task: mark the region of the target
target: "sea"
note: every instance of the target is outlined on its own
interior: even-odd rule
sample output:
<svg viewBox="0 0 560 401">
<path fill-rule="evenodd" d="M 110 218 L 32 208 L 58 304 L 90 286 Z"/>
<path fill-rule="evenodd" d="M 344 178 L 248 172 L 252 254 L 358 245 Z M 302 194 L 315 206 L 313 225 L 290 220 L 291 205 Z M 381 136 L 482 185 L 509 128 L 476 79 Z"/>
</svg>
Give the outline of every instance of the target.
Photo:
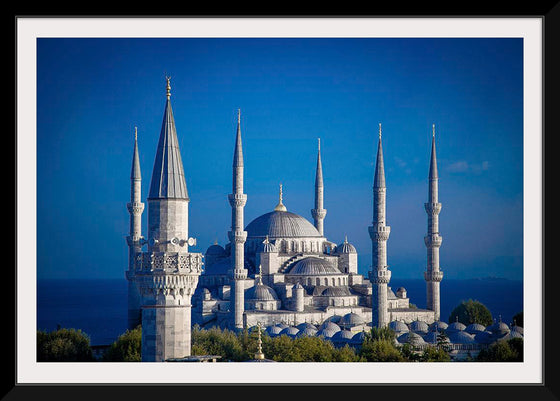
<svg viewBox="0 0 560 401">
<path fill-rule="evenodd" d="M 37 281 L 37 330 L 52 331 L 58 328 L 70 328 L 79 329 L 89 336 L 91 345 L 109 345 L 127 330 L 127 294 L 128 288 L 126 279 L 59 279 L 43 279 Z M 477 279 L 444 279 L 440 284 L 441 320 L 447 321 L 452 310 L 463 301 L 470 299 L 480 301 L 491 311 L 493 318 L 500 319 L 510 325 L 514 315 L 523 310 L 523 281 L 495 278 L 479 278 Z M 395 279 L 393 291 L 400 287 L 405 287 L 410 301 L 420 308 L 425 308 L 426 284 L 422 279 Z"/>
</svg>

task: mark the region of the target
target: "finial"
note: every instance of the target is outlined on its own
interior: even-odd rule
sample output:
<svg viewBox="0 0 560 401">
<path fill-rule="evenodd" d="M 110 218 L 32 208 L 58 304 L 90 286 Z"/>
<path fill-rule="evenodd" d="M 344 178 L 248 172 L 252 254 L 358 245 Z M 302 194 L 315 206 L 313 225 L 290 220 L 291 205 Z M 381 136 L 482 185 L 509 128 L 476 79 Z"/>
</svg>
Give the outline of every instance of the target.
<svg viewBox="0 0 560 401">
<path fill-rule="evenodd" d="M 170 76 L 166 76 L 167 86 L 166 85 L 167 95 L 167 99 L 169 99 L 171 95 L 170 90 L 171 90 L 170 81 L 171 77 Z"/>
<path fill-rule="evenodd" d="M 264 244 L 268 244 L 269 242 L 269 238 L 267 234 L 266 237 L 264 241 L 263 242 Z"/>
<path fill-rule="evenodd" d="M 279 202 L 277 206 L 276 206 L 274 210 L 277 211 L 287 211 L 286 207 L 282 204 L 283 199 L 282 184 L 280 184 L 279 187 Z"/>
<path fill-rule="evenodd" d="M 255 355 L 255 359 L 261 359 L 259 360 L 265 359 L 262 350 L 262 345 L 261 330 L 261 326 L 260 322 L 257 322 L 258 337 L 257 344 L 257 352 Z"/>
<path fill-rule="evenodd" d="M 435 136 L 435 124 L 432 125 L 432 130 L 433 132 L 432 133 L 434 138 Z"/>
<path fill-rule="evenodd" d="M 214 245 L 218 245 L 218 243 L 217 239 L 215 239 L 214 244 Z"/>
<path fill-rule="evenodd" d="M 137 140 L 137 128 L 135 125 L 135 135 L 134 138 L 136 142 Z"/>
<path fill-rule="evenodd" d="M 348 243 L 347 239 L 347 235 L 345 233 L 345 237 L 344 242 L 346 245 Z"/>
<path fill-rule="evenodd" d="M 381 139 L 382 134 L 382 130 L 381 123 L 379 123 L 379 139 Z"/>
<path fill-rule="evenodd" d="M 238 124 L 240 124 L 240 109 L 238 109 Z"/>
<path fill-rule="evenodd" d="M 320 154 L 321 146 L 321 141 L 319 137 L 318 140 L 318 150 Z"/>
<path fill-rule="evenodd" d="M 259 264 L 259 275 L 262 276 L 262 264 Z"/>
</svg>

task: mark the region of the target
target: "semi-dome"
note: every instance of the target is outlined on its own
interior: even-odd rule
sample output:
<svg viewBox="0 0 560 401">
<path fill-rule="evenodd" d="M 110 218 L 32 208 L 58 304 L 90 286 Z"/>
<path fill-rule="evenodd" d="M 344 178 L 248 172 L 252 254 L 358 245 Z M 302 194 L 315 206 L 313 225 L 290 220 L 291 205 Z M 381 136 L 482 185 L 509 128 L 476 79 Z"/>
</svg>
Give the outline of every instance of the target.
<svg viewBox="0 0 560 401">
<path fill-rule="evenodd" d="M 322 236 L 313 225 L 313 224 L 303 217 L 294 213 L 286 211 L 273 211 L 260 216 L 256 218 L 247 225 L 245 229 L 247 233 L 248 238 L 255 237 L 283 238 L 314 237 L 321 238 Z"/>
<path fill-rule="evenodd" d="M 305 276 L 316 275 L 325 275 L 342 274 L 339 270 L 326 260 L 316 257 L 307 257 L 296 262 L 290 270 L 288 274 L 291 275 L 301 275 Z"/>
</svg>

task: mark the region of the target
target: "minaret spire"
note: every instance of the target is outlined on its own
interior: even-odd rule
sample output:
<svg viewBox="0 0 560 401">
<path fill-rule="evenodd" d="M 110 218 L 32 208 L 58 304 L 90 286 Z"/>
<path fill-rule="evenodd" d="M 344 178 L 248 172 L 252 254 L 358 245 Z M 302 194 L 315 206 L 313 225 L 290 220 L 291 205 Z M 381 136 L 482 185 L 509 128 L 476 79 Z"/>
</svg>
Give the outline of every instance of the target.
<svg viewBox="0 0 560 401">
<path fill-rule="evenodd" d="M 429 177 L 428 202 L 424 204 L 428 217 L 428 227 L 427 234 L 424 239 L 427 250 L 427 268 L 424 274 L 427 285 L 427 309 L 435 311 L 435 319 L 439 321 L 440 315 L 440 283 L 443 277 L 443 272 L 440 271 L 439 260 L 439 248 L 442 242 L 442 238 L 439 232 L 439 215 L 442 205 L 438 200 L 438 178 L 435 139 L 435 123 L 432 126 L 432 141 L 430 162 Z"/>
<path fill-rule="evenodd" d="M 318 150 L 316 171 L 315 186 L 315 192 L 314 209 L 311 210 L 311 213 L 314 220 L 314 225 L 318 232 L 323 236 L 324 234 L 324 219 L 326 215 L 327 211 L 324 207 L 324 192 L 323 177 L 321 157 L 321 145 L 320 138 L 318 138 Z"/>
<path fill-rule="evenodd" d="M 377 150 L 377 158 L 374 176 L 373 195 L 373 219 L 372 226 L 369 227 L 369 234 L 372 241 L 372 271 L 368 274 L 373 287 L 372 310 L 372 325 L 376 327 L 384 327 L 388 325 L 389 321 L 387 297 L 387 285 L 390 280 L 391 274 L 387 264 L 387 256 L 386 245 L 390 232 L 390 227 L 386 225 L 386 193 L 383 154 L 381 136 L 381 124 L 379 124 L 379 138 Z"/>
<path fill-rule="evenodd" d="M 130 178 L 131 180 L 131 191 L 130 202 L 126 204 L 130 217 L 130 225 L 129 234 L 127 237 L 127 242 L 129 249 L 129 259 L 127 275 L 127 279 L 133 278 L 136 254 L 140 252 L 143 244 L 143 239 L 141 231 L 141 225 L 142 215 L 144 208 L 144 203 L 141 202 L 141 174 L 139 158 L 137 128 L 135 126 L 134 139 L 133 158 Z M 128 325 L 129 329 L 135 328 L 141 321 L 140 296 L 139 291 L 136 285 L 133 281 L 129 281 L 128 302 Z"/>
<path fill-rule="evenodd" d="M 232 219 L 231 230 L 228 234 L 231 243 L 232 255 L 233 286 L 234 288 L 233 326 L 237 329 L 242 329 L 244 325 L 243 315 L 244 313 L 244 282 L 249 272 L 245 269 L 244 254 L 244 245 L 247 237 L 247 233 L 244 229 L 244 209 L 247 199 L 247 195 L 243 193 L 243 185 L 244 171 L 241 134 L 240 121 L 240 109 L 238 109 L 237 118 L 237 127 L 233 163 L 233 184 L 232 193 L 228 197 L 232 210 Z"/>
</svg>

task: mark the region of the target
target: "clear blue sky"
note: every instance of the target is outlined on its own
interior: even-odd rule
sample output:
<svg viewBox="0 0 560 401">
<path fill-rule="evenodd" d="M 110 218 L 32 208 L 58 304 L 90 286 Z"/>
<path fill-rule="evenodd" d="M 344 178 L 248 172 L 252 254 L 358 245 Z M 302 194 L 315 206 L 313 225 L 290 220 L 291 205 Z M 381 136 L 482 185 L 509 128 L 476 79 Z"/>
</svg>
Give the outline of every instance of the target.
<svg viewBox="0 0 560 401">
<path fill-rule="evenodd" d="M 426 250 L 423 239 L 428 226 L 423 204 L 427 199 L 427 180 L 432 124 L 436 124 L 436 139 L 440 180 L 441 266 L 447 278 L 495 276 L 522 279 L 523 266 L 523 39 L 37 39 L 37 278 L 125 277 L 129 217 L 126 207 L 130 197 L 130 174 L 134 129 L 137 125 L 145 203 L 165 104 L 165 75 L 171 76 L 172 102 L 190 198 L 190 234 L 199 240 L 193 251 L 203 252 L 216 240 L 225 246 L 232 213 L 226 195 L 231 192 L 231 173 L 237 109 L 241 109 L 245 169 L 246 223 L 276 206 L 279 182 L 283 184 L 285 205 L 290 210 L 311 220 L 317 141 L 321 137 L 325 192 L 325 235 L 338 244 L 347 235 L 359 252 L 360 269 L 365 272 L 371 264 L 371 244 L 367 228 L 372 219 L 372 187 L 378 124 L 382 122 L 387 191 L 387 223 L 393 228 L 388 243 L 388 262 L 395 278 L 422 278 L 426 263 Z M 146 236 L 146 211 L 142 230 Z"/>
</svg>

